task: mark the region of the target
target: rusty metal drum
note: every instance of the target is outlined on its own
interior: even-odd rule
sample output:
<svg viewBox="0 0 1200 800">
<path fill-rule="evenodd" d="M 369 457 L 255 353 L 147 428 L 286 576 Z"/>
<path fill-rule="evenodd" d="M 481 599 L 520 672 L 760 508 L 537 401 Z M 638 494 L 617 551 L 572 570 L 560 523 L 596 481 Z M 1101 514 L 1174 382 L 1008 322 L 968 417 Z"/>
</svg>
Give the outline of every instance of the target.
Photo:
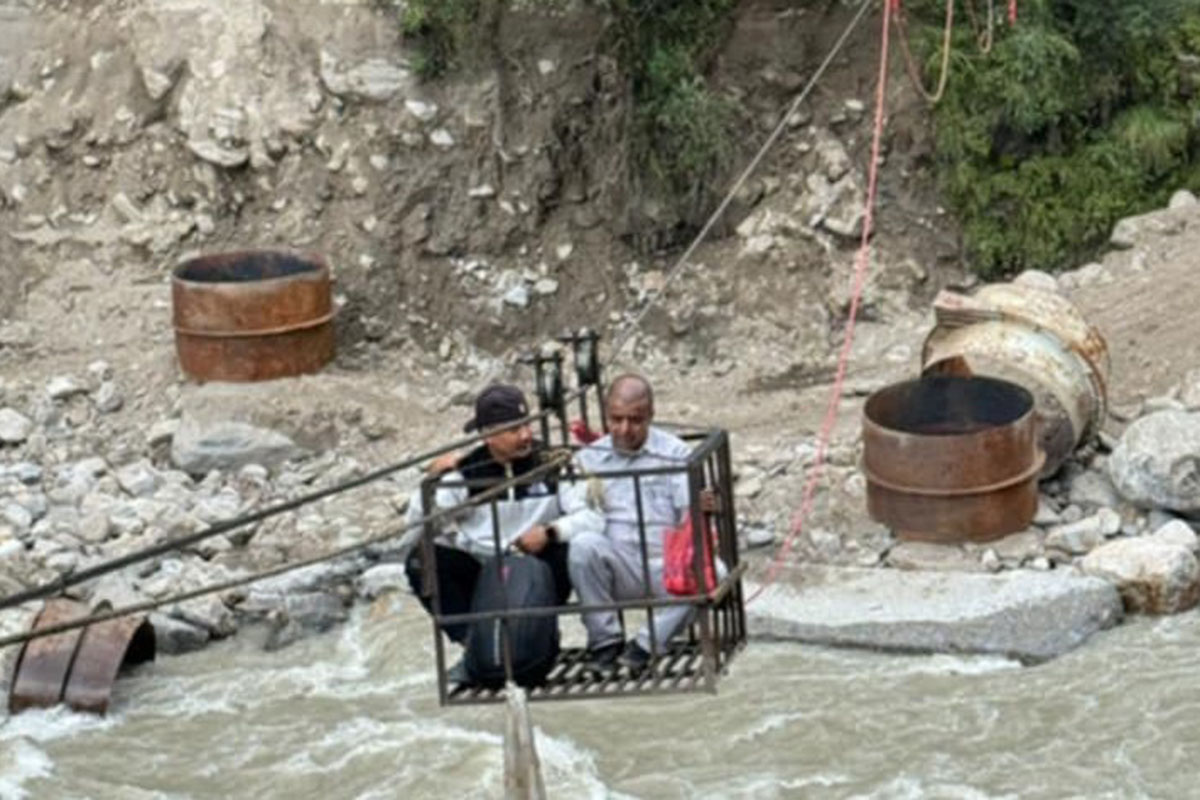
<svg viewBox="0 0 1200 800">
<path fill-rule="evenodd" d="M 172 284 L 173 317 L 178 358 L 184 373 L 199 381 L 258 381 L 316 372 L 333 358 L 335 348 L 330 273 L 327 263 L 320 256 L 267 250 L 250 250 L 200 256 L 184 261 L 174 269 Z"/>
<path fill-rule="evenodd" d="M 1039 447 L 1033 395 L 1022 387 L 1004 380 L 982 377 L 928 376 L 882 388 L 867 399 L 863 415 L 864 469 L 867 482 L 868 511 L 873 518 L 891 527 L 899 538 L 939 542 L 988 541 L 1028 528 L 1038 506 L 1037 480 L 1045 458 Z"/>
</svg>

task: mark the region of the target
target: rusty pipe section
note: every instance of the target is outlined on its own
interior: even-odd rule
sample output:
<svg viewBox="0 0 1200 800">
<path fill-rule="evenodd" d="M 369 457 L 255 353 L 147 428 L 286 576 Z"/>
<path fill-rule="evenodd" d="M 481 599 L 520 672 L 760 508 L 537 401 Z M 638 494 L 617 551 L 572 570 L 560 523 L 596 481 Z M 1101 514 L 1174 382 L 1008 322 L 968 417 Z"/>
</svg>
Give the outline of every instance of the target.
<svg viewBox="0 0 1200 800">
<path fill-rule="evenodd" d="M 891 385 L 874 393 L 865 403 L 863 420 L 864 470 L 867 481 L 868 510 L 871 517 L 891 527 L 901 539 L 942 542 L 989 541 L 1027 528 L 1036 512 L 1038 499 L 1037 480 L 1045 458 L 1038 448 L 1033 396 L 1021 386 L 993 378 L 938 375 Z"/>
<path fill-rule="evenodd" d="M 970 296 L 944 291 L 934 301 L 937 323 L 924 343 L 922 358 L 923 373 L 990 376 L 1014 382 L 1032 393 L 1040 423 L 1040 446 L 1047 456 L 1042 477 L 1052 475 L 1078 446 L 1097 434 L 1103 424 L 1107 410 L 1107 387 L 1110 365 L 1106 342 L 1098 330 L 1087 322 L 1073 304 L 1057 293 L 1019 284 L 988 284 Z"/>
<path fill-rule="evenodd" d="M 184 372 L 198 381 L 258 381 L 316 372 L 333 358 L 335 346 L 329 265 L 319 256 L 264 250 L 249 250 L 201 256 L 184 261 L 174 270 L 172 282 L 173 317 L 178 358 Z"/>
</svg>

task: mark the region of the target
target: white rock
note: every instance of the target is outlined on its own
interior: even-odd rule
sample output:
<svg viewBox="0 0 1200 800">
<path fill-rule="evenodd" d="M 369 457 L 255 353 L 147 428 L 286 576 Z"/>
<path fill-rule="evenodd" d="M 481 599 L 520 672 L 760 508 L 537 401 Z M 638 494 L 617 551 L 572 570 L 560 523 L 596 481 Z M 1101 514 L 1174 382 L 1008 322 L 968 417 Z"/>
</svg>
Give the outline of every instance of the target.
<svg viewBox="0 0 1200 800">
<path fill-rule="evenodd" d="M 1074 522 L 1052 528 L 1048 533 L 1046 539 L 1046 547 L 1059 550 L 1074 555 L 1088 553 L 1103 543 L 1107 537 L 1112 536 L 1120 531 L 1121 523 L 1120 514 L 1109 508 L 1102 508 L 1096 514 Z"/>
<path fill-rule="evenodd" d="M 0 442 L 7 444 L 19 444 L 25 441 L 34 428 L 33 422 L 12 408 L 0 408 Z"/>
<path fill-rule="evenodd" d="M 569 242 L 558 245 L 555 250 L 556 256 L 560 262 L 565 261 L 570 257 L 574 249 L 574 245 Z"/>
<path fill-rule="evenodd" d="M 1150 539 L 1184 547 L 1194 553 L 1200 548 L 1200 539 L 1192 527 L 1183 520 L 1175 519 L 1157 528 L 1151 535 Z"/>
<path fill-rule="evenodd" d="M 541 278 L 534 283 L 533 287 L 533 291 L 540 296 L 547 296 L 555 294 L 558 290 L 559 286 L 558 280 L 550 278 Z"/>
<path fill-rule="evenodd" d="M 1168 208 L 1175 209 L 1191 207 L 1197 205 L 1199 201 L 1193 193 L 1185 189 L 1181 189 L 1173 193 L 1169 201 Z"/>
<path fill-rule="evenodd" d="M 62 375 L 52 378 L 47 385 L 46 392 L 49 397 L 55 400 L 64 400 L 76 395 L 86 393 L 87 387 L 71 376 Z"/>
<path fill-rule="evenodd" d="M 92 380 L 93 385 L 97 386 L 104 382 L 113 379 L 113 369 L 109 362 L 102 360 L 97 360 L 90 363 L 87 367 L 87 371 Z"/>
<path fill-rule="evenodd" d="M 1200 414 L 1175 411 L 1161 411 L 1141 417 L 1128 426 L 1107 462 L 1109 474 L 1118 491 L 1129 501 L 1141 507 L 1166 509 L 1187 514 L 1200 511 L 1200 460 L 1196 455 L 1200 450 Z"/>
<path fill-rule="evenodd" d="M 468 196 L 472 198 L 481 199 L 490 198 L 495 196 L 496 192 L 495 188 L 489 184 L 484 184 L 478 186 L 472 187 L 468 189 Z"/>
<path fill-rule="evenodd" d="M 449 149 L 455 147 L 455 140 L 448 130 L 444 128 L 439 128 L 430 133 L 429 138 L 430 142 L 435 146 L 444 149 Z"/>
<path fill-rule="evenodd" d="M 124 398 L 114 381 L 104 381 L 100 385 L 92 399 L 97 410 L 103 413 L 112 413 L 119 410 L 123 406 Z"/>
<path fill-rule="evenodd" d="M 1149 538 L 1121 539 L 1106 543 L 1089 554 L 1082 562 L 1083 572 L 1108 580 L 1116 585 L 1129 611 L 1156 614 L 1175 613 L 1189 609 L 1200 599 L 1200 565 L 1188 547 Z"/>
<path fill-rule="evenodd" d="M 189 139 L 187 145 L 190 151 L 201 160 L 226 169 L 233 169 L 245 165 L 249 160 L 250 154 L 248 148 L 227 146 L 209 139 Z"/>
<path fill-rule="evenodd" d="M 373 101 L 386 101 L 400 93 L 406 93 L 414 88 L 415 81 L 410 70 L 399 64 L 390 62 L 382 58 L 370 58 L 349 67 L 329 51 L 322 50 L 320 57 L 320 78 L 329 91 L 337 95 L 355 96 Z"/>
<path fill-rule="evenodd" d="M 358 593 L 366 598 L 371 599 L 388 592 L 405 591 L 409 585 L 403 564 L 379 564 L 366 570 L 355 582 Z"/>
<path fill-rule="evenodd" d="M 537 64 L 539 72 L 543 77 L 552 73 L 556 70 L 556 65 L 554 61 L 547 59 L 539 59 Z"/>
<path fill-rule="evenodd" d="M 158 421 L 151 426 L 147 436 L 147 444 L 151 447 L 169 443 L 179 429 L 180 423 L 179 419 L 167 419 Z"/>
<path fill-rule="evenodd" d="M 437 116 L 439 108 L 436 104 L 419 100 L 411 99 L 405 101 L 405 107 L 411 115 L 421 122 L 428 122 L 433 120 Z"/>
<path fill-rule="evenodd" d="M 505 292 L 502 299 L 504 303 L 520 308 L 524 308 L 528 306 L 529 302 L 529 291 L 524 284 L 518 284 L 513 286 Z"/>
<path fill-rule="evenodd" d="M 1013 279 L 1012 283 L 1049 292 L 1058 293 L 1060 287 L 1057 279 L 1052 275 L 1043 271 L 1034 269 L 1028 269 Z"/>
<path fill-rule="evenodd" d="M 129 494 L 135 497 L 144 497 L 154 494 L 161 482 L 159 475 L 149 461 L 143 459 L 120 468 L 115 472 L 115 477 L 119 485 Z"/>
</svg>

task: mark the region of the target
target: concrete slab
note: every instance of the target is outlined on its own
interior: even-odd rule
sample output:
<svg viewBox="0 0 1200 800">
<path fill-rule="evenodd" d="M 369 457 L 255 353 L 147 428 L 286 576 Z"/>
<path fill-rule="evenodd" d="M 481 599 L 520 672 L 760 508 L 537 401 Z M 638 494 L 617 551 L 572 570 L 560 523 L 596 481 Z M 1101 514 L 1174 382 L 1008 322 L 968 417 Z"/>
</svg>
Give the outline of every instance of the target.
<svg viewBox="0 0 1200 800">
<path fill-rule="evenodd" d="M 781 569 L 779 576 L 746 610 L 750 637 L 896 651 L 1002 655 L 1030 663 L 1045 661 L 1073 649 L 1094 633 L 1119 623 L 1124 613 L 1118 590 L 1106 581 L 1078 575 L 1018 570 L 991 575 L 959 573 L 805 566 Z"/>
</svg>

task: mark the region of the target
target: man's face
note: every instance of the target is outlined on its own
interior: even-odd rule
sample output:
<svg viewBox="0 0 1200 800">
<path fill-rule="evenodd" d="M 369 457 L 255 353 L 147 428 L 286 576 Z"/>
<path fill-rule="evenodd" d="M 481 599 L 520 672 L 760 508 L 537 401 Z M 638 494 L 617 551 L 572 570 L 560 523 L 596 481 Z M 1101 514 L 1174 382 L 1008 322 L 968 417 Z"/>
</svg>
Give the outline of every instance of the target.
<svg viewBox="0 0 1200 800">
<path fill-rule="evenodd" d="M 630 453 L 639 451 L 645 443 L 653 416 L 650 403 L 645 398 L 630 402 L 616 396 L 609 399 L 606 411 L 608 424 L 615 448 L 619 451 Z"/>
<path fill-rule="evenodd" d="M 504 463 L 512 461 L 527 455 L 531 452 L 533 440 L 533 433 L 531 425 L 525 424 L 489 434 L 483 439 L 493 458 L 500 462 Z"/>
</svg>

